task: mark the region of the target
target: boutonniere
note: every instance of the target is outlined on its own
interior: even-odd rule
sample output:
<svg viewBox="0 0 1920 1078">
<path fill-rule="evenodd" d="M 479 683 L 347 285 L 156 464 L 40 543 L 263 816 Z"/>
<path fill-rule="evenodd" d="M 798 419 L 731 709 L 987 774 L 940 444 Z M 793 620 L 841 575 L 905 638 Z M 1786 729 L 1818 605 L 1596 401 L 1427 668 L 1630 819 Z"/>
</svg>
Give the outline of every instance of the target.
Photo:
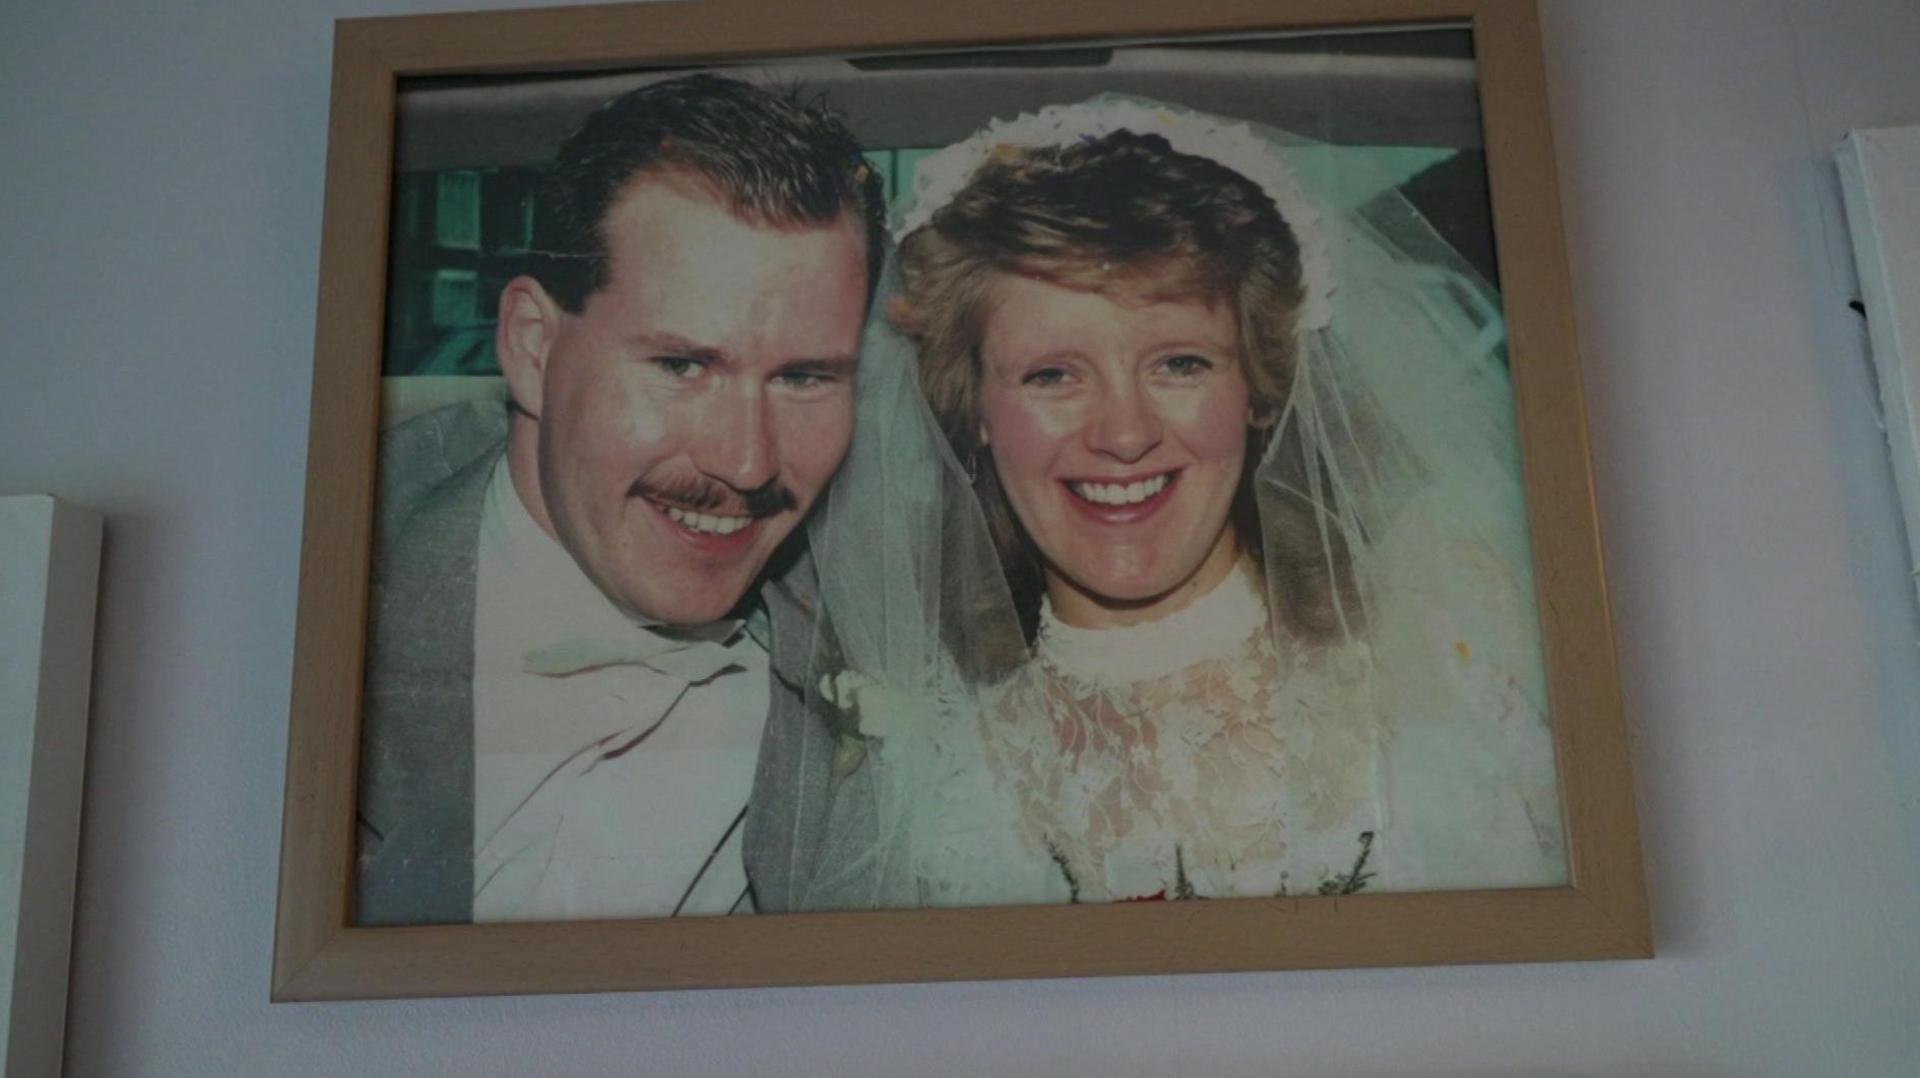
<svg viewBox="0 0 1920 1078">
<path fill-rule="evenodd" d="M 837 780 L 861 766 L 871 748 L 883 750 L 888 739 L 900 740 L 912 726 L 910 714 L 914 704 L 912 695 L 855 670 L 848 669 L 822 676 L 818 687 L 820 698 L 835 711 L 838 720 L 832 724 L 836 739 L 833 775 Z"/>
</svg>

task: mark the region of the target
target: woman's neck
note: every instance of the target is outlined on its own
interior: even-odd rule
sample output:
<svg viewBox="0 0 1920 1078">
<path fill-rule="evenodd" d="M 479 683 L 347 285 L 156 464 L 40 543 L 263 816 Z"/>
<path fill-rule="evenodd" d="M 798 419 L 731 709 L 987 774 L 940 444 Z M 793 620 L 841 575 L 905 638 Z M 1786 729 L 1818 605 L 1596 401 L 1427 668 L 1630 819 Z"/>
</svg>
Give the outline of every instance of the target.
<svg viewBox="0 0 1920 1078">
<path fill-rule="evenodd" d="M 1127 600 L 1095 595 L 1049 567 L 1046 572 L 1046 592 L 1054 615 L 1061 623 L 1075 628 L 1096 629 L 1118 628 L 1155 622 L 1186 608 L 1218 587 L 1233 572 L 1241 557 L 1241 549 L 1233 528 L 1223 528 L 1220 537 L 1198 567 L 1184 580 L 1168 591 L 1145 599 Z"/>
</svg>

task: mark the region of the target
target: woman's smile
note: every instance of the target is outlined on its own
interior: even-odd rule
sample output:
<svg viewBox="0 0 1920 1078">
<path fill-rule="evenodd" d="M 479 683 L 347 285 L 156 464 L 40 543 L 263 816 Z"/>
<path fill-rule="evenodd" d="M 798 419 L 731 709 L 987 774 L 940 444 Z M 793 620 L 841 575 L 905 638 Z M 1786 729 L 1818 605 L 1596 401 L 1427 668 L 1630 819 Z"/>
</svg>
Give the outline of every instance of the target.
<svg viewBox="0 0 1920 1078">
<path fill-rule="evenodd" d="M 1113 526 L 1129 525 L 1148 519 L 1172 500 L 1180 470 L 1157 473 L 1145 479 L 1089 480 L 1064 481 L 1062 485 L 1075 508 L 1097 523 Z"/>
</svg>

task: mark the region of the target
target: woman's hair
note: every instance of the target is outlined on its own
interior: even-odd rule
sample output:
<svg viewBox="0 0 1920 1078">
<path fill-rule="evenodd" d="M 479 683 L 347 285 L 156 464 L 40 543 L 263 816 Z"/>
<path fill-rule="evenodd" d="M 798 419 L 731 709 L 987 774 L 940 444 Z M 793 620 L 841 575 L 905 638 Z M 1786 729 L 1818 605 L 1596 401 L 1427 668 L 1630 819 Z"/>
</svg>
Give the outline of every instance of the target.
<svg viewBox="0 0 1920 1078">
<path fill-rule="evenodd" d="M 1254 415 L 1275 420 L 1290 393 L 1297 351 L 1295 327 L 1302 296 L 1301 255 L 1294 233 L 1263 188 L 1216 161 L 1174 151 L 1163 137 L 1121 131 L 1055 146 L 998 148 L 951 201 L 900 243 L 902 294 L 889 313 L 895 325 L 919 346 L 922 387 L 943 433 L 970 472 L 1025 629 L 1032 636 L 1045 580 L 1041 555 L 1016 518 L 979 436 L 980 346 L 998 274 L 1021 276 L 1134 301 L 1195 300 L 1232 303 Z M 1318 641 L 1336 628 L 1333 591 L 1349 560 L 1344 544 L 1329 559 L 1318 511 L 1303 499 L 1280 499 L 1267 507 L 1283 516 L 1262 530 L 1253 477 L 1273 430 L 1267 423 L 1248 425 L 1247 457 L 1230 513 L 1240 544 L 1275 576 L 1268 583 L 1283 602 L 1279 615 L 1290 630 Z M 1270 540 L 1288 549 L 1268 550 Z"/>
</svg>

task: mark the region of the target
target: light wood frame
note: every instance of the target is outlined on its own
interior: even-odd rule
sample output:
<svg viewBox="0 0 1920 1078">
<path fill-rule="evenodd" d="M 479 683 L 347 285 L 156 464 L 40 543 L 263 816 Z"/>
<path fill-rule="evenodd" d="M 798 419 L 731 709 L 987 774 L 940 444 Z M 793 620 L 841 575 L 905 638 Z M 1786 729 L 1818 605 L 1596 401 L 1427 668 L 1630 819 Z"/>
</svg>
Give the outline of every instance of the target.
<svg viewBox="0 0 1920 1078">
<path fill-rule="evenodd" d="M 281 1000 L 1076 976 L 1651 957 L 1652 944 L 1593 496 L 1581 382 L 1534 0 L 982 0 L 952 5 L 880 0 L 709 0 L 341 21 L 336 34 L 315 370 L 272 997 Z M 1570 865 L 1570 885 L 1559 889 L 1385 894 L 1252 900 L 559 923 L 360 928 L 350 924 L 355 808 L 397 80 L 404 76 L 574 70 L 856 52 L 1444 22 L 1473 25 L 1488 161 Z"/>
</svg>

